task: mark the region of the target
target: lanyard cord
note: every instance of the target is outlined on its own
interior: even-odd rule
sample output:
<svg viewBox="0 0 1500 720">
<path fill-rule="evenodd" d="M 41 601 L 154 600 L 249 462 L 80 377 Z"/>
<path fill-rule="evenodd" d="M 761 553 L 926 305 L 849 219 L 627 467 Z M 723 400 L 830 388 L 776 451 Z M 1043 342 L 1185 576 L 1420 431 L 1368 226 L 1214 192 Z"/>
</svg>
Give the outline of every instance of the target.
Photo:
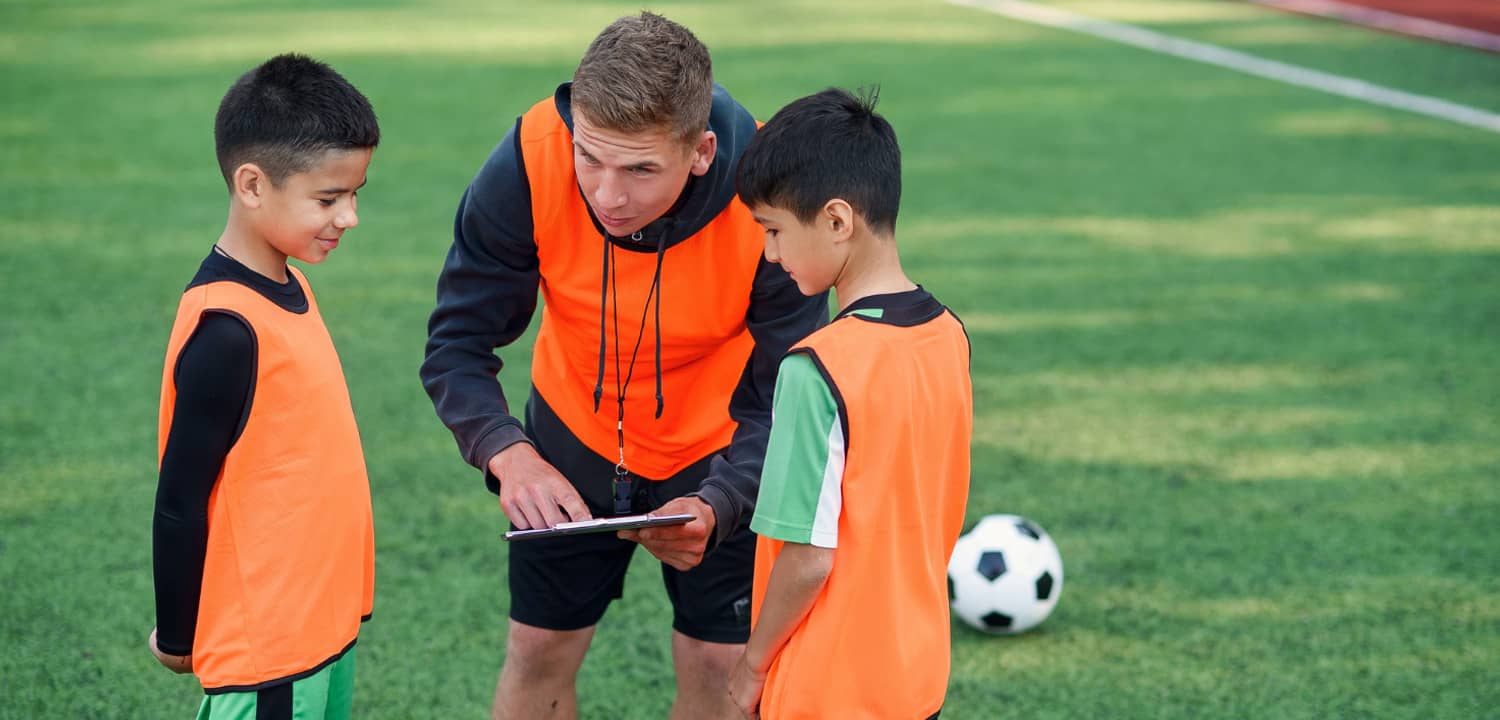
<svg viewBox="0 0 1500 720">
<path fill-rule="evenodd" d="M 607 290 L 614 332 L 617 410 L 617 434 L 618 456 L 614 481 L 614 501 L 616 514 L 625 514 L 631 512 L 628 470 L 625 461 L 625 440 L 623 427 L 625 394 L 632 378 L 640 346 L 643 340 L 646 320 L 655 298 L 657 344 L 656 351 L 658 419 L 661 415 L 663 402 L 660 385 L 660 285 L 665 246 L 665 233 L 658 242 L 655 272 L 644 305 L 637 338 L 634 344 L 628 368 L 622 370 L 619 331 L 617 265 L 614 261 L 614 245 L 606 238 L 604 243 L 601 296 Z M 601 302 L 600 362 L 594 395 L 596 412 L 602 398 L 603 386 L 606 316 L 605 302 Z M 638 241 L 641 233 L 637 233 L 631 238 Z"/>
</svg>

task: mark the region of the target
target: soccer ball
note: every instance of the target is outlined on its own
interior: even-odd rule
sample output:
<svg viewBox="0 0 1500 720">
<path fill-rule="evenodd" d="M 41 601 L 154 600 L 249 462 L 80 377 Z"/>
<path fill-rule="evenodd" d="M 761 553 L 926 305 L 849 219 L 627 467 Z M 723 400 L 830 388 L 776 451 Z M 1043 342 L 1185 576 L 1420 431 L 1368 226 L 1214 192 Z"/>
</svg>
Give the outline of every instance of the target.
<svg viewBox="0 0 1500 720">
<path fill-rule="evenodd" d="M 1059 552 L 1051 537 L 1037 524 L 1017 515 L 988 515 L 958 540 L 948 565 L 948 587 L 953 613 L 969 625 L 987 633 L 1016 635 L 1041 623 L 1055 607 L 1063 586 L 1063 567 Z"/>
</svg>

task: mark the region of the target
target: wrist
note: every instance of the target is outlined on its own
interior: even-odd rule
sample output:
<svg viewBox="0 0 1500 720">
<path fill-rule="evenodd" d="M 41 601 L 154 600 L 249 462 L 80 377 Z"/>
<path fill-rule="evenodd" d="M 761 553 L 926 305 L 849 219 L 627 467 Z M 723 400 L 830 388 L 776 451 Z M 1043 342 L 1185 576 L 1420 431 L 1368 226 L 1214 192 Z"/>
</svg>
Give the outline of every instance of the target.
<svg viewBox="0 0 1500 720">
<path fill-rule="evenodd" d="M 507 419 L 487 431 L 465 451 L 465 458 L 473 467 L 488 473 L 489 461 L 494 459 L 499 453 L 517 443 L 530 441 L 519 421 Z"/>
<path fill-rule="evenodd" d="M 705 490 L 717 491 L 717 488 L 702 488 L 698 491 L 692 492 L 685 496 L 694 500 L 701 506 L 707 527 L 707 542 L 705 548 L 705 556 L 714 550 L 722 539 L 724 534 L 721 530 L 722 523 L 720 513 L 714 502 L 712 497 L 708 496 Z"/>
<path fill-rule="evenodd" d="M 172 657 L 188 657 L 191 653 L 191 644 L 183 645 L 170 642 L 163 643 L 159 636 L 156 644 L 156 648 L 161 654 Z"/>
<path fill-rule="evenodd" d="M 693 501 L 693 512 L 701 518 L 710 528 L 710 530 L 714 529 L 718 523 L 718 517 L 711 503 L 698 492 L 693 492 L 683 496 L 684 499 Z"/>
<path fill-rule="evenodd" d="M 747 645 L 743 658 L 745 664 L 752 674 L 756 676 L 763 676 L 769 673 L 770 658 L 763 657 L 761 653 L 757 652 Z"/>
<path fill-rule="evenodd" d="M 693 501 L 699 514 L 705 523 L 712 529 L 717 525 L 717 517 L 711 505 L 701 497 L 696 495 L 687 496 Z"/>
<path fill-rule="evenodd" d="M 487 471 L 498 480 L 503 480 L 510 472 L 514 463 L 524 454 L 536 455 L 536 451 L 529 441 L 523 438 L 502 448 L 492 456 L 487 464 Z"/>
</svg>

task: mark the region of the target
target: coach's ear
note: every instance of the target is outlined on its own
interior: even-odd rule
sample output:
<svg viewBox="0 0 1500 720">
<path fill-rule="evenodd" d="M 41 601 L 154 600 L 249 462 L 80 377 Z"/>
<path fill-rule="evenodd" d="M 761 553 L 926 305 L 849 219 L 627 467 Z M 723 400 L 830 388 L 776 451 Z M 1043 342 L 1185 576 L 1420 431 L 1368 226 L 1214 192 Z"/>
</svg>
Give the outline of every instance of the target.
<svg viewBox="0 0 1500 720">
<path fill-rule="evenodd" d="M 265 194 L 270 190 L 271 184 L 269 176 L 256 163 L 244 163 L 235 168 L 232 178 L 232 195 L 243 205 L 249 208 L 258 208 L 263 204 Z"/>
<path fill-rule="evenodd" d="M 711 130 L 705 130 L 694 147 L 690 170 L 691 174 L 697 176 L 703 176 L 708 170 L 716 156 L 717 142 L 716 134 Z"/>
</svg>

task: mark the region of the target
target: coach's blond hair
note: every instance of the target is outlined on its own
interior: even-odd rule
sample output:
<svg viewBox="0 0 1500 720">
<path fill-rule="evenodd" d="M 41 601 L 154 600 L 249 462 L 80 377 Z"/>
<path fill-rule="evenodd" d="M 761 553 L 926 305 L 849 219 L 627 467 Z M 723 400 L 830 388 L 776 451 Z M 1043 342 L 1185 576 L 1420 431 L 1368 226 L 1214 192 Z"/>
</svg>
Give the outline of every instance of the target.
<svg viewBox="0 0 1500 720">
<path fill-rule="evenodd" d="M 708 50 L 688 29 L 657 14 L 643 11 L 639 16 L 622 17 L 604 29 L 591 43 L 573 76 L 572 103 L 592 123 L 608 130 L 631 133 L 661 127 L 683 142 L 694 143 L 707 126 L 712 100 L 712 69 Z"/>
</svg>

